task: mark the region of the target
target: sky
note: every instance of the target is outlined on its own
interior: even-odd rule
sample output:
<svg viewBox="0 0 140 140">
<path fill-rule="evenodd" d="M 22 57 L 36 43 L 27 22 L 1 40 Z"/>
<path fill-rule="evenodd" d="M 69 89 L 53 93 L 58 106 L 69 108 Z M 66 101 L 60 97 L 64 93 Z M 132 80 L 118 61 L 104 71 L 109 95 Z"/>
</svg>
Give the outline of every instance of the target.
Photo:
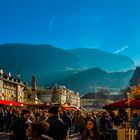
<svg viewBox="0 0 140 140">
<path fill-rule="evenodd" d="M 121 54 L 129 56 L 134 60 L 136 64 L 140 64 L 140 13 L 140 0 L 0 0 L 0 44 L 7 43 L 19 43 L 42 44 L 48 44 L 53 45 L 56 47 L 67 49 L 80 48 L 96 48 L 117 54 Z"/>
</svg>

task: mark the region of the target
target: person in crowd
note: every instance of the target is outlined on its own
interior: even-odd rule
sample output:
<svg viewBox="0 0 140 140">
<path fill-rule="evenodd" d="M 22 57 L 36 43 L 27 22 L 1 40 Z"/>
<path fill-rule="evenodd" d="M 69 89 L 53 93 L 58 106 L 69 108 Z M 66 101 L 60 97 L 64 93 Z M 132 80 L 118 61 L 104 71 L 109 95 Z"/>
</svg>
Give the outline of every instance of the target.
<svg viewBox="0 0 140 140">
<path fill-rule="evenodd" d="M 80 114 L 78 117 L 78 121 L 79 125 L 78 126 L 80 134 L 83 134 L 85 127 L 85 118 L 83 114 Z"/>
<path fill-rule="evenodd" d="M 78 117 L 80 114 L 79 110 L 78 112 L 77 110 L 74 114 L 73 120 L 74 126 L 74 133 L 78 133 L 79 128 Z"/>
<path fill-rule="evenodd" d="M 92 118 L 96 120 L 97 118 L 94 112 L 92 112 Z"/>
<path fill-rule="evenodd" d="M 63 111 L 63 113 L 61 117 L 61 118 L 69 129 L 70 129 L 72 125 L 72 121 L 70 116 L 68 115 L 66 111 Z"/>
<path fill-rule="evenodd" d="M 38 122 L 39 124 L 41 115 L 39 111 L 40 110 L 35 110 L 34 117 L 35 115 L 35 122 Z"/>
<path fill-rule="evenodd" d="M 101 113 L 97 113 L 96 117 L 97 115 L 96 119 L 96 123 L 98 128 L 102 127 L 100 125 L 100 123 Z"/>
<path fill-rule="evenodd" d="M 4 112 L 2 108 L 0 108 L 0 131 L 3 131 L 4 129 L 4 120 L 3 116 Z"/>
<path fill-rule="evenodd" d="M 5 107 L 3 114 L 4 127 L 4 131 L 7 131 L 7 122 L 9 122 L 8 113 L 8 108 L 6 109 Z"/>
<path fill-rule="evenodd" d="M 40 122 L 43 121 L 44 121 L 48 118 L 48 114 L 47 110 L 43 110 L 41 115 L 40 118 Z"/>
<path fill-rule="evenodd" d="M 68 110 L 67 109 L 67 113 L 71 118 L 72 121 L 73 117 L 72 113 Z"/>
<path fill-rule="evenodd" d="M 31 121 L 29 120 L 31 112 L 29 111 L 31 110 L 24 109 L 23 111 L 22 109 L 21 116 L 16 119 L 12 125 L 11 128 L 12 133 L 11 140 L 27 140 L 26 131 L 27 128 L 30 122 L 31 124 Z"/>
<path fill-rule="evenodd" d="M 110 114 L 106 114 L 105 120 L 106 122 L 106 129 L 112 129 L 113 127 L 112 118 L 108 115 Z"/>
<path fill-rule="evenodd" d="M 95 119 L 92 117 L 92 113 L 87 113 L 86 115 L 85 122 L 87 123 L 88 120 L 92 118 Z"/>
<path fill-rule="evenodd" d="M 14 110 L 13 112 L 12 121 L 14 121 L 20 116 L 20 114 L 19 110 Z M 14 122 L 12 122 L 12 123 L 13 123 Z"/>
<path fill-rule="evenodd" d="M 107 137 L 106 132 L 107 128 L 106 127 L 106 112 L 103 112 L 101 116 L 99 122 L 99 126 L 101 127 L 99 127 L 101 134 L 103 140 L 106 140 L 106 135 Z"/>
<path fill-rule="evenodd" d="M 122 123 L 123 122 L 121 117 L 118 115 L 116 115 L 114 119 L 114 123 L 115 127 L 119 127 Z"/>
<path fill-rule="evenodd" d="M 138 113 L 134 113 L 132 116 L 131 123 L 132 128 L 136 130 L 138 126 L 138 123 L 140 119 L 138 115 Z"/>
<path fill-rule="evenodd" d="M 40 123 L 42 126 L 44 130 L 44 134 L 47 134 L 47 132 L 49 129 L 49 124 L 50 123 L 46 122 L 46 120 L 42 121 Z"/>
<path fill-rule="evenodd" d="M 87 122 L 85 130 L 82 136 L 81 140 L 100 140 L 100 136 L 98 126 L 97 128 L 96 121 L 93 119 L 89 119 Z"/>
<path fill-rule="evenodd" d="M 46 135 L 47 135 L 55 140 L 62 140 L 66 139 L 66 138 L 68 134 L 68 129 L 67 127 L 61 118 L 59 117 L 58 112 L 58 108 L 55 106 L 51 107 L 48 111 L 49 114 L 48 115 L 47 123 L 49 124 L 49 128 L 47 132 L 46 131 Z"/>
<path fill-rule="evenodd" d="M 13 113 L 12 109 L 8 109 L 6 114 L 6 118 L 4 119 L 6 119 L 5 128 L 6 131 L 10 131 L 10 127 L 12 126 L 10 126 L 12 122 Z"/>
<path fill-rule="evenodd" d="M 140 140 L 140 120 L 138 123 L 136 135 L 136 140 Z"/>
<path fill-rule="evenodd" d="M 40 124 L 42 123 L 31 123 L 28 127 L 26 131 L 26 134 L 28 138 L 28 140 L 53 140 L 53 139 L 45 135 L 44 134 L 44 129 L 42 125 Z"/>
</svg>

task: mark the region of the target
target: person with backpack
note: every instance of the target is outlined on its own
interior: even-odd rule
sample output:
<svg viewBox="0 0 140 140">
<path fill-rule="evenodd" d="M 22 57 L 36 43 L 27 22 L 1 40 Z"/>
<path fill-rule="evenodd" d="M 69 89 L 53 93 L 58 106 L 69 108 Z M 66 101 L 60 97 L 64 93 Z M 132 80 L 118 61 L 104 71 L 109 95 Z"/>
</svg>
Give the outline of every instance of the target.
<svg viewBox="0 0 140 140">
<path fill-rule="evenodd" d="M 61 118 L 59 117 L 58 112 L 58 107 L 54 106 L 50 108 L 48 112 L 49 113 L 48 118 L 46 122 L 49 124 L 49 128 L 47 132 L 46 131 L 46 135 L 47 135 L 52 138 L 54 139 L 52 140 L 63 140 L 67 138 L 68 132 L 68 128 Z"/>
</svg>

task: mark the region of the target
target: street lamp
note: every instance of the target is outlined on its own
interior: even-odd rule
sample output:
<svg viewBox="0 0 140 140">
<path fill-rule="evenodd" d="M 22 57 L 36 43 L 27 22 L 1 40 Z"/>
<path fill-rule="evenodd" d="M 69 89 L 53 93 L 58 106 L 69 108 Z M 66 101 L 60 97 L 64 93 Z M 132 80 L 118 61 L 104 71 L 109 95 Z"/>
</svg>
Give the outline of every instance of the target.
<svg viewBox="0 0 140 140">
<path fill-rule="evenodd" d="M 130 93 L 127 93 L 127 97 L 128 107 L 128 120 L 129 122 L 131 117 L 131 113 L 130 102 L 131 102 L 130 99 Z"/>
</svg>

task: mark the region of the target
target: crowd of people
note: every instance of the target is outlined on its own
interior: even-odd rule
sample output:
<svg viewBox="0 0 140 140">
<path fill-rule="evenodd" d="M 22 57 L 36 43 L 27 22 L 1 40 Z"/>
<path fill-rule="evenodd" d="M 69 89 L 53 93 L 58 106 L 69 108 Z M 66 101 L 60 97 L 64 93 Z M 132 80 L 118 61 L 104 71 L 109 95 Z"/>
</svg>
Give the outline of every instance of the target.
<svg viewBox="0 0 140 140">
<path fill-rule="evenodd" d="M 126 127 L 128 121 L 127 118 L 127 114 L 119 115 L 115 115 L 113 111 L 109 113 L 104 111 L 102 112 L 86 112 L 78 110 L 76 111 L 72 111 L 60 110 L 58 107 L 54 106 L 50 107 L 52 108 L 41 110 L 37 109 L 33 109 L 11 108 L 5 108 L 1 107 L 0 110 L 0 131 L 7 131 L 11 132 L 10 140 L 68 140 L 70 134 L 76 134 L 79 136 L 79 140 L 100 140 L 102 137 L 102 140 L 110 140 L 111 131 L 112 131 L 114 127 Z M 135 129 L 138 132 L 136 136 L 137 139 L 140 139 L 140 118 L 139 116 L 136 112 L 132 117 L 131 122 L 130 120 L 131 127 Z"/>
</svg>

